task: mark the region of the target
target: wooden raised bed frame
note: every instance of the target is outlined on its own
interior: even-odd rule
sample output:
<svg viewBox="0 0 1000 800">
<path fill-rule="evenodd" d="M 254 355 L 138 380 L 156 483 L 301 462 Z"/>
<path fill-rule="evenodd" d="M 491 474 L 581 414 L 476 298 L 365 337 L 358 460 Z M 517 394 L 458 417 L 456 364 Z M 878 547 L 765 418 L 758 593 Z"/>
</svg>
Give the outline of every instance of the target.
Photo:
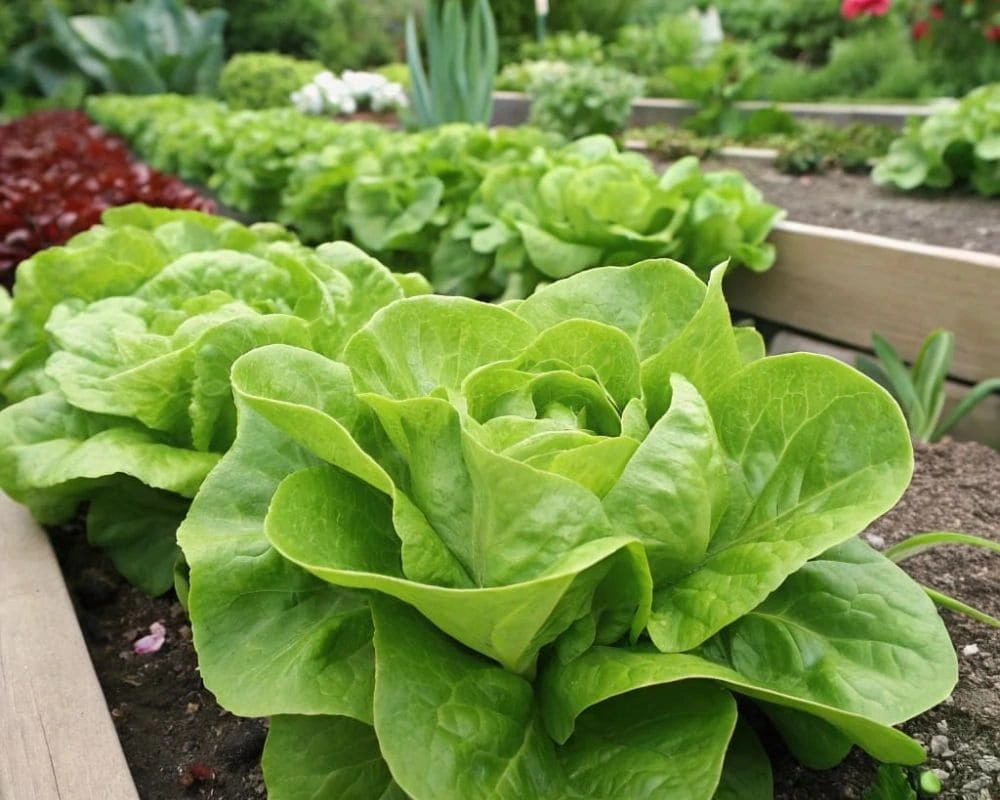
<svg viewBox="0 0 1000 800">
<path fill-rule="evenodd" d="M 818 120 L 837 125 L 846 125 L 858 122 L 889 125 L 901 129 L 908 117 L 927 117 L 941 108 L 939 104 L 861 104 L 833 103 L 773 103 L 765 101 L 747 101 L 737 103 L 736 107 L 748 113 L 759 109 L 777 106 L 798 118 Z M 698 105 L 692 101 L 670 98 L 640 98 L 633 103 L 629 127 L 643 127 L 661 124 L 677 125 L 697 111 Z M 492 124 L 507 126 L 524 124 L 529 117 L 530 101 L 527 93 L 499 91 L 494 93 L 494 108 Z"/>
<path fill-rule="evenodd" d="M 936 327 L 951 330 L 957 339 L 952 376 L 969 383 L 1000 375 L 1000 256 L 914 243 L 879 236 L 793 222 L 779 223 L 771 238 L 779 255 L 774 267 L 762 275 L 736 270 L 727 281 L 727 297 L 732 308 L 851 346 L 868 350 L 872 331 L 879 332 L 895 345 L 904 359 L 914 360 L 925 337 Z"/>
<path fill-rule="evenodd" d="M 27 510 L 0 493 L 0 723 L 0 797 L 4 800 L 138 800 L 138 796 L 83 638 L 64 580 L 47 536 L 31 518 Z"/>
</svg>

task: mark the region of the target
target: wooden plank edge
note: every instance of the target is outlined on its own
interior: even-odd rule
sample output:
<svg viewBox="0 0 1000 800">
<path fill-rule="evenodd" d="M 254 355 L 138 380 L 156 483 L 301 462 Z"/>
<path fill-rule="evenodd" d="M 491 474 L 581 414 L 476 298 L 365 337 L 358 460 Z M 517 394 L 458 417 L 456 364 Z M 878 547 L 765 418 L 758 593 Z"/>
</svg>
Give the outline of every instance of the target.
<svg viewBox="0 0 1000 800">
<path fill-rule="evenodd" d="M 869 348 L 871 333 L 878 330 L 897 346 L 903 358 L 913 360 L 926 336 L 937 326 L 953 330 L 957 338 L 951 376 L 972 384 L 1000 373 L 1000 329 L 995 326 L 992 299 L 1000 296 L 1000 255 L 904 241 L 876 235 L 789 221 L 778 224 L 770 237 L 779 254 L 773 269 L 759 275 L 738 269 L 727 280 L 727 295 L 734 309 L 823 338 L 862 348 Z"/>
<path fill-rule="evenodd" d="M 764 148 L 740 146 L 725 146 L 711 152 L 706 158 L 717 158 L 738 160 L 742 159 L 769 162 L 775 161 L 778 156 L 778 150 L 773 148 Z M 657 155 L 657 148 L 649 146 L 647 142 L 641 139 L 629 139 L 624 142 L 624 147 L 629 150 L 649 155 Z"/>
<path fill-rule="evenodd" d="M 47 536 L 31 518 L 27 510 L 0 493 L 0 679 L 0 798 L 19 800 L 138 800 L 138 795 L 89 655 L 62 574 Z"/>
<path fill-rule="evenodd" d="M 848 124 L 859 121 L 888 124 L 901 128 L 907 119 L 914 117 L 927 117 L 954 104 L 955 100 L 946 98 L 926 103 L 864 103 L 858 104 L 837 102 L 785 103 L 760 100 L 736 102 L 735 107 L 745 112 L 775 107 L 796 117 L 826 120 L 834 124 Z M 632 108 L 633 116 L 651 125 L 659 118 L 666 122 L 677 121 L 695 112 L 698 107 L 694 102 L 677 98 L 658 98 L 648 97 L 635 100 Z M 517 118 L 526 118 L 531 98 L 524 92 L 494 91 L 494 101 Z"/>
<path fill-rule="evenodd" d="M 840 242 L 848 242 L 866 247 L 877 248 L 959 262 L 1000 270 L 1000 255 L 978 251 L 920 243 L 857 231 L 785 220 L 776 225 L 772 235 L 787 234 L 812 237 L 818 241 L 824 240 Z"/>
</svg>

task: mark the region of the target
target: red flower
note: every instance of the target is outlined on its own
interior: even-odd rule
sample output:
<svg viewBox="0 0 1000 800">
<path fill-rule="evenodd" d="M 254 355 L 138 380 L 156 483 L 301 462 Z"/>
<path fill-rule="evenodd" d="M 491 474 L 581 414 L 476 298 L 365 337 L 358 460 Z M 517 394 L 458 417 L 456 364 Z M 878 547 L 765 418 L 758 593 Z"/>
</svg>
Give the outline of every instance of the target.
<svg viewBox="0 0 1000 800">
<path fill-rule="evenodd" d="M 922 40 L 930 34 L 930 22 L 927 20 L 919 20 L 914 23 L 911 30 L 912 38 L 916 41 Z"/>
<path fill-rule="evenodd" d="M 941 6 L 936 5 L 931 7 L 930 11 L 930 15 L 932 19 L 937 20 L 942 20 L 944 17 L 944 12 Z"/>
<path fill-rule="evenodd" d="M 842 16 L 846 19 L 852 19 L 863 14 L 870 14 L 874 16 L 883 16 L 889 12 L 892 4 L 892 0 L 842 0 L 841 11 Z"/>
<path fill-rule="evenodd" d="M 1000 25 L 992 25 L 986 29 L 985 34 L 986 39 L 992 43 L 996 43 L 1000 42 Z"/>
</svg>

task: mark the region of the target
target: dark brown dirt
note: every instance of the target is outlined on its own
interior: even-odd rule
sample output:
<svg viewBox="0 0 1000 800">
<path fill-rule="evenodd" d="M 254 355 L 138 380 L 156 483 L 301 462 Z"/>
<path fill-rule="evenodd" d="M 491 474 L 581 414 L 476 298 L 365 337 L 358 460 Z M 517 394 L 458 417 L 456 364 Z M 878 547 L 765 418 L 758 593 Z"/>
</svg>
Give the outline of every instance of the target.
<svg viewBox="0 0 1000 800">
<path fill-rule="evenodd" d="M 705 163 L 708 169 L 736 168 L 762 191 L 767 201 L 787 209 L 789 220 L 880 235 L 908 241 L 1000 254 L 1000 201 L 958 192 L 937 193 L 903 192 L 874 185 L 868 175 L 856 175 L 837 172 L 811 176 L 792 176 L 781 173 L 772 164 L 746 159 L 725 161 L 710 160 Z"/>
<path fill-rule="evenodd" d="M 185 613 L 173 597 L 152 600 L 124 583 L 105 560 L 85 545 L 81 529 L 68 527 L 53 532 L 53 538 L 80 617 L 83 630 L 142 800 L 251 800 L 265 795 L 259 764 L 266 729 L 264 721 L 238 719 L 221 710 L 199 679 Z M 945 788 L 942 797 L 964 800 L 996 800 L 1000 793 L 1000 632 L 948 612 L 942 612 L 959 654 L 961 674 L 959 686 L 947 702 L 904 727 L 934 752 L 926 766 L 941 770 Z M 918 445 L 915 480 L 899 505 L 865 532 L 868 540 L 882 548 L 911 534 L 935 530 L 954 530 L 1000 539 L 1000 454 L 982 445 L 949 443 L 933 447 Z M 1000 616 L 1000 556 L 962 548 L 943 548 L 904 562 L 915 578 Z M 838 769 L 824 772 L 806 771 L 780 750 L 773 753 L 777 800 L 858 800 L 875 773 L 875 763 L 856 750 Z M 150 655 L 135 655 L 130 645 L 158 620 L 167 627 L 167 639 L 161 651 Z"/>
<path fill-rule="evenodd" d="M 173 594 L 155 600 L 126 584 L 100 554 L 87 546 L 81 526 L 67 526 L 50 532 L 75 604 L 83 631 L 141 800 L 251 800 L 266 796 L 259 763 L 266 733 L 264 721 L 239 719 L 222 710 L 204 687 L 196 670 L 196 658 L 186 615 Z M 148 633 L 153 622 L 162 622 L 168 635 L 159 652 L 141 656 L 132 651 L 132 643 Z"/>
</svg>

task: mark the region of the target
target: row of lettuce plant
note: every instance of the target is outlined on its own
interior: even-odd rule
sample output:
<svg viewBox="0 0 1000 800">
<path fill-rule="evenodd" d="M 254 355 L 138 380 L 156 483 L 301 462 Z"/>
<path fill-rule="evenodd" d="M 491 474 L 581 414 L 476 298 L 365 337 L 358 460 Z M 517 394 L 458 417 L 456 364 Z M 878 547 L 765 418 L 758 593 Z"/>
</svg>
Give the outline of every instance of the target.
<svg viewBox="0 0 1000 800">
<path fill-rule="evenodd" d="M 89 541 L 105 550 L 125 577 L 151 594 L 161 594 L 173 586 L 177 527 L 199 485 L 234 439 L 236 420 L 229 384 L 230 365 L 241 353 L 270 342 L 297 345 L 333 357 L 376 309 L 409 291 L 429 290 L 420 276 L 396 276 L 358 249 L 344 242 L 308 249 L 277 224 L 246 227 L 220 217 L 134 205 L 106 210 L 102 224 L 74 237 L 67 245 L 42 251 L 18 267 L 13 300 L 5 295 L 0 323 L 0 388 L 7 405 L 0 414 L 0 487 L 45 522 L 63 522 L 86 502 Z"/>
<path fill-rule="evenodd" d="M 903 135 L 892 144 L 886 157 L 879 162 L 873 173 L 874 182 L 908 191 L 920 188 L 943 189 L 955 186 L 968 187 L 985 196 L 1000 196 L 1000 83 L 992 83 L 972 91 L 959 102 L 925 119 L 911 119 Z"/>
<path fill-rule="evenodd" d="M 585 271 L 501 305 L 428 294 L 421 278 L 394 274 L 347 243 L 307 249 L 274 225 L 247 228 L 217 218 L 132 207 L 107 212 L 104 224 L 23 264 L 3 324 L 4 392 L 12 403 L 0 415 L 0 485 L 45 520 L 64 518 L 88 500 L 90 532 L 132 579 L 154 592 L 176 584 L 190 611 L 201 673 L 209 689 L 235 714 L 272 717 L 263 764 L 270 797 L 443 800 L 477 798 L 770 798 L 772 769 L 744 709 L 755 703 L 805 765 L 830 768 L 856 744 L 883 762 L 921 763 L 923 747 L 893 727 L 947 698 L 958 676 L 955 653 L 941 620 L 921 587 L 855 535 L 899 499 L 913 471 L 910 440 L 900 408 L 880 386 L 844 364 L 807 354 L 766 357 L 758 333 L 732 324 L 722 291 L 723 266 L 708 278 L 666 258 Z"/>
<path fill-rule="evenodd" d="M 711 267 L 728 257 L 758 272 L 773 265 L 774 250 L 765 240 L 783 212 L 763 202 L 761 194 L 736 171 L 703 174 L 696 159 L 683 159 L 660 176 L 643 157 L 621 152 L 610 138 L 595 135 L 566 145 L 559 137 L 529 128 L 494 130 L 456 124 L 413 135 L 360 123 L 339 124 L 303 115 L 292 109 L 234 112 L 213 101 L 164 96 L 141 98 L 103 97 L 91 99 L 87 109 L 96 120 L 125 137 L 152 165 L 214 188 L 223 203 L 262 219 L 274 219 L 294 228 L 309 244 L 346 237 L 381 260 L 425 273 L 437 291 L 490 299 L 526 297 L 538 285 L 593 267 L 659 257 L 679 258 L 706 278 Z"/>
</svg>

